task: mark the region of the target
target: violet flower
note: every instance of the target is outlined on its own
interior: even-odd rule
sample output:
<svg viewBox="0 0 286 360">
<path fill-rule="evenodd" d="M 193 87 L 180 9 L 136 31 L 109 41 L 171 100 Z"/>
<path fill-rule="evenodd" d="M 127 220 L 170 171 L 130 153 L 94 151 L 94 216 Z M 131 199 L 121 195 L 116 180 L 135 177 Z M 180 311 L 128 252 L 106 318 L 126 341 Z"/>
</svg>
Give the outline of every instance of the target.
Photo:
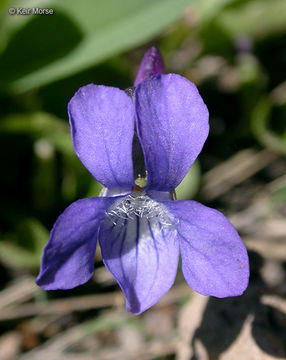
<svg viewBox="0 0 286 360">
<path fill-rule="evenodd" d="M 90 84 L 79 89 L 68 103 L 68 111 L 74 148 L 77 155 L 92 175 L 106 187 L 103 196 L 79 200 L 70 205 L 60 216 L 53 227 L 49 240 L 44 249 L 40 271 L 36 282 L 45 290 L 68 289 L 81 285 L 90 279 L 94 270 L 94 257 L 96 245 L 99 240 L 104 264 L 117 281 L 126 298 L 126 309 L 136 314 L 143 312 L 157 302 L 171 287 L 176 275 L 180 248 L 183 274 L 190 287 L 201 294 L 222 297 L 241 295 L 248 285 L 249 267 L 246 249 L 232 224 L 219 212 L 194 201 L 173 201 L 171 194 L 182 180 L 200 152 L 209 132 L 208 111 L 195 85 L 185 78 L 175 74 L 163 75 L 163 64 L 157 48 L 151 48 L 144 57 L 139 70 L 134 91 L 124 91 L 117 88 Z M 142 148 L 147 177 L 145 186 L 141 185 L 145 174 L 139 174 L 141 188 L 135 183 L 132 150 Z"/>
</svg>

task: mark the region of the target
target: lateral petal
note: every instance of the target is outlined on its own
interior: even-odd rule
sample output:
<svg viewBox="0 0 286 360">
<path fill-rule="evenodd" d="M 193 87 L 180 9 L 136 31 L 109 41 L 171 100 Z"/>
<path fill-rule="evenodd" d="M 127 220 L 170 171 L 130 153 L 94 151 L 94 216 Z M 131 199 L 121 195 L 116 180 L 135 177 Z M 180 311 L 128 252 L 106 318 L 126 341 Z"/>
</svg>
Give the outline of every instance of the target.
<svg viewBox="0 0 286 360">
<path fill-rule="evenodd" d="M 225 297 L 241 295 L 245 290 L 248 284 L 249 276 L 249 263 L 246 249 L 237 232 L 232 225 L 223 214 L 216 210 L 207 207 L 195 201 L 178 201 L 174 202 L 163 202 L 167 208 L 178 220 L 177 228 L 182 260 L 182 270 L 187 283 L 196 291 L 204 295 L 209 295 L 221 298 Z"/>
<path fill-rule="evenodd" d="M 40 270 L 36 283 L 45 290 L 68 289 L 75 287 L 84 283 L 93 275 L 94 269 L 94 258 L 99 227 L 101 222 L 105 216 L 105 210 L 112 205 L 116 198 L 99 198 L 95 197 L 86 199 L 79 200 L 71 204 L 59 217 L 55 223 L 51 232 L 49 241 L 44 247 Z"/>
</svg>

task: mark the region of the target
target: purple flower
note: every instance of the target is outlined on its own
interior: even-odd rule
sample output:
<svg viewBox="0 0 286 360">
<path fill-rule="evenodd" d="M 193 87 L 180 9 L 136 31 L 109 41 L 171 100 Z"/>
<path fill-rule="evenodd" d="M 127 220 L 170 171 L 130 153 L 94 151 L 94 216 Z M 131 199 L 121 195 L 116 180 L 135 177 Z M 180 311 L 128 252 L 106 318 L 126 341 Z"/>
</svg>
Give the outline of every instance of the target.
<svg viewBox="0 0 286 360">
<path fill-rule="evenodd" d="M 157 49 L 153 47 L 145 56 L 139 70 L 134 91 L 124 91 L 117 88 L 91 84 L 80 88 L 69 102 L 68 111 L 74 148 L 77 155 L 92 175 L 106 187 L 103 196 L 79 200 L 70 205 L 60 216 L 52 229 L 49 241 L 44 249 L 40 271 L 36 282 L 45 290 L 68 289 L 83 284 L 93 276 L 95 247 L 99 239 L 104 264 L 115 278 L 126 296 L 126 310 L 138 314 L 155 304 L 171 287 L 176 275 L 180 248 L 183 274 L 189 286 L 201 294 L 222 297 L 241 295 L 248 285 L 249 267 L 246 249 L 234 227 L 221 213 L 194 201 L 173 201 L 171 194 L 182 180 L 200 152 L 207 137 L 209 129 L 207 108 L 194 84 L 181 76 L 174 74 L 163 75 L 163 63 Z M 141 187 L 135 184 L 135 178 L 145 165 L 147 174 L 146 185 L 141 186 L 146 173 L 140 174 Z M 135 156 L 140 160 L 140 150 L 144 154 L 144 163 L 141 167 L 133 161 Z"/>
</svg>

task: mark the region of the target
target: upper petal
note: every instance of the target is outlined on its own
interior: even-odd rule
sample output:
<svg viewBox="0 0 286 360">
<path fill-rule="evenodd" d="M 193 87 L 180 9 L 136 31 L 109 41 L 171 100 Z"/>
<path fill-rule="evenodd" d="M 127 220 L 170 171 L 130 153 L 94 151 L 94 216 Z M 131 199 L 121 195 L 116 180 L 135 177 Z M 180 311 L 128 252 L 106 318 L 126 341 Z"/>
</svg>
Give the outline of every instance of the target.
<svg viewBox="0 0 286 360">
<path fill-rule="evenodd" d="M 140 217 L 133 214 L 124 218 L 124 213 L 117 209 L 112 215 L 111 219 L 107 218 L 101 226 L 100 231 L 99 238 L 103 260 L 105 265 L 116 279 L 125 295 L 126 299 L 126 309 L 136 314 L 143 312 L 157 302 L 163 294 L 167 292 L 172 285 L 176 276 L 179 252 L 179 246 L 176 240 L 174 229 L 170 225 L 162 224 L 158 218 L 149 219 L 144 216 Z M 120 218 L 116 220 L 116 212 Z"/>
<path fill-rule="evenodd" d="M 99 226 L 105 215 L 105 211 L 113 202 L 116 198 L 89 198 L 76 201 L 69 206 L 59 217 L 54 225 L 50 235 L 50 239 L 44 248 L 40 270 L 36 283 L 46 290 L 69 289 L 82 284 L 89 280 L 93 273 L 94 269 L 94 257 Z"/>
<path fill-rule="evenodd" d="M 200 152 L 208 134 L 209 129 L 208 120 L 208 110 L 194 84 L 185 78 L 175 74 L 161 75 L 163 74 L 157 74 L 145 80 L 138 85 L 135 90 L 135 101 L 136 123 L 138 136 L 143 150 L 148 177 L 147 186 L 152 189 L 164 191 L 169 191 L 175 188 L 181 181 Z"/>
<path fill-rule="evenodd" d="M 82 162 L 95 178 L 107 187 L 133 186 L 132 142 L 134 131 L 134 107 L 131 98 L 123 91 L 116 88 L 104 86 L 97 86 L 92 83 L 79 89 L 72 98 L 68 105 L 68 110 L 72 139 L 75 151 Z"/>
<path fill-rule="evenodd" d="M 229 221 L 220 212 L 202 205 L 194 201 L 164 202 L 164 204 L 169 210 L 179 221 L 177 227 L 182 259 L 182 270 L 185 278 L 189 285 L 196 291 L 204 295 L 210 295 L 218 297 L 238 296 L 242 294 L 248 285 L 249 275 L 249 263 L 246 249 L 237 232 Z"/>
</svg>

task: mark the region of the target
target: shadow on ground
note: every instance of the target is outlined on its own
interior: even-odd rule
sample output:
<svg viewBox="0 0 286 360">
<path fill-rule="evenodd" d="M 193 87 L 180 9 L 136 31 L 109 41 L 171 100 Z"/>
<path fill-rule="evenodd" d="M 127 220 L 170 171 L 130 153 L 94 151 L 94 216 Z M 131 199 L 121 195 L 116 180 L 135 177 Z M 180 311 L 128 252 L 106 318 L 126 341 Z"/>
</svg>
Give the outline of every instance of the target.
<svg viewBox="0 0 286 360">
<path fill-rule="evenodd" d="M 274 357 L 286 358 L 286 315 L 281 312 L 277 309 L 261 303 L 260 299 L 262 295 L 276 294 L 263 280 L 260 275 L 260 270 L 264 260 L 256 253 L 250 252 L 251 274 L 250 283 L 246 292 L 240 297 L 222 299 L 210 298 L 204 312 L 201 324 L 197 329 L 192 340 L 192 347 L 198 339 L 203 344 L 208 354 L 210 360 L 219 359 L 220 355 L 229 348 L 238 336 L 248 315 L 252 315 L 254 319 L 252 323 L 252 336 L 258 346 L 265 352 Z M 199 360 L 198 355 L 194 355 L 191 360 Z"/>
</svg>

